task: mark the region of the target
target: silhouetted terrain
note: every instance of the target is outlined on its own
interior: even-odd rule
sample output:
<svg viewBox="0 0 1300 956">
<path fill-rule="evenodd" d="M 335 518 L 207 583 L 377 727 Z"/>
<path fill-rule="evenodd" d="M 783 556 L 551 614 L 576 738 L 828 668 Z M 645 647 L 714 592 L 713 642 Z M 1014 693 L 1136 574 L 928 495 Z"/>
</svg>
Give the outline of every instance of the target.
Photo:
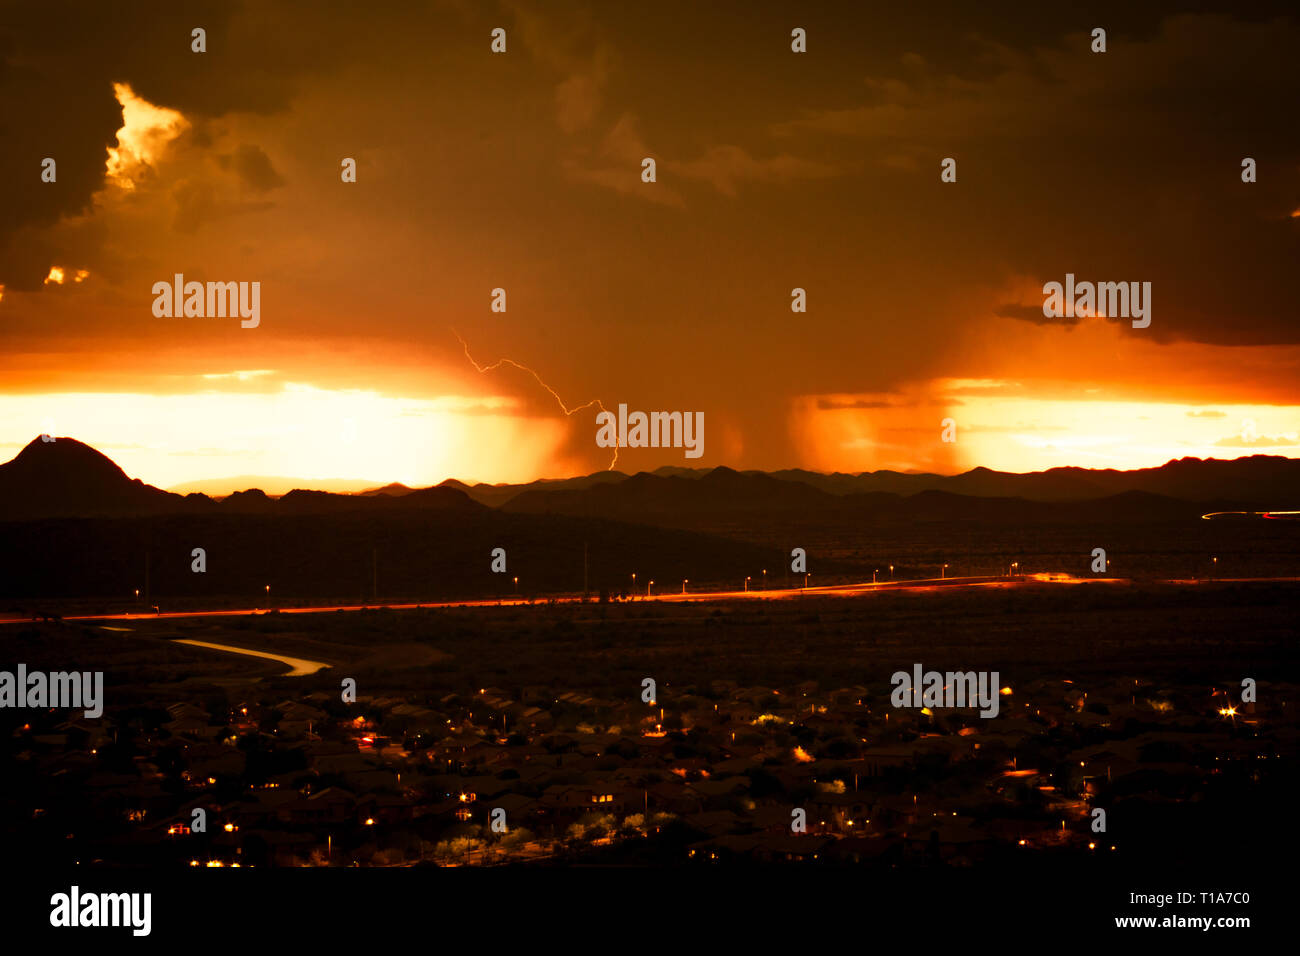
<svg viewBox="0 0 1300 956">
<path fill-rule="evenodd" d="M 312 514 L 388 510 L 474 510 L 476 504 L 521 513 L 555 513 L 659 523 L 666 518 L 787 513 L 898 516 L 912 521 L 965 518 L 1035 521 L 1066 514 L 1076 519 L 1160 520 L 1204 513 L 1196 508 L 1285 510 L 1300 501 L 1300 460 L 1260 455 L 1231 461 L 1183 459 L 1152 469 L 1125 471 L 1066 468 L 1020 475 L 979 468 L 952 477 L 876 472 L 854 476 L 790 470 L 770 474 L 719 467 L 706 470 L 667 468 L 631 476 L 616 471 L 516 485 L 468 485 L 451 479 L 434 488 L 414 489 L 396 483 L 352 495 L 297 489 L 275 499 L 258 489 L 247 489 L 218 500 L 196 492 L 181 497 L 130 478 L 115 463 L 89 446 L 66 437 L 47 442 L 37 438 L 0 469 L 0 520 L 88 516 L 247 512 L 283 514 Z"/>
<path fill-rule="evenodd" d="M 1016 522 L 1037 523 L 1056 521 L 1132 521 L 1193 520 L 1210 511 L 1246 509 L 1249 505 L 1241 500 L 1189 501 L 1143 491 L 1126 491 L 1101 497 L 1057 503 L 1014 497 L 975 496 L 930 489 L 906 496 L 882 491 L 834 495 L 801 482 L 783 481 L 764 474 L 740 473 L 720 467 L 697 479 L 643 473 L 616 484 L 603 484 L 583 490 L 528 490 L 507 501 L 500 509 L 511 512 L 578 515 L 682 527 L 697 527 L 701 521 L 779 520 L 786 517 L 891 524 L 942 521 Z"/>
<path fill-rule="evenodd" d="M 418 490 L 401 497 L 336 494 L 318 491 L 295 490 L 275 499 L 254 488 L 218 500 L 196 493 L 180 496 L 129 478 L 114 462 L 89 446 L 68 437 L 46 442 L 38 438 L 29 444 L 11 461 L 0 466 L 0 520 L 24 520 L 67 517 L 136 517 L 178 514 L 256 513 L 261 514 L 325 514 L 343 512 L 392 510 L 425 510 L 480 511 L 484 508 L 456 489 L 443 487 Z"/>
<path fill-rule="evenodd" d="M 1003 575 L 1014 560 L 1024 569 L 1088 574 L 1092 549 L 1104 546 L 1121 577 L 1295 575 L 1300 523 L 1283 521 L 1203 522 L 1204 512 L 1290 504 L 1277 488 L 1300 462 L 1262 457 L 1229 462 L 1186 460 L 1139 472 L 1086 472 L 1069 468 L 1039 475 L 1000 475 L 980 469 L 941 482 L 983 491 L 979 496 L 930 487 L 910 493 L 853 490 L 878 480 L 923 483 L 936 476 L 822 476 L 796 472 L 805 480 L 727 469 L 669 469 L 629 476 L 614 472 L 521 486 L 466 486 L 456 481 L 418 490 L 395 484 L 355 495 L 296 490 L 275 499 L 254 488 L 219 499 L 169 493 L 130 478 L 108 458 L 78 441 L 34 441 L 0 470 L 0 596 L 10 599 L 124 599 L 138 589 L 157 603 L 254 602 L 296 601 L 425 601 L 502 596 L 529 595 L 581 591 L 585 582 L 592 594 L 630 592 L 635 572 L 641 594 L 652 579 L 661 593 L 689 579 L 694 587 L 739 588 L 747 577 L 771 587 L 798 586 L 802 576 L 789 571 L 791 549 L 804 548 L 815 584 L 893 574 L 900 579 L 951 575 Z M 1085 479 L 1103 494 L 1065 502 L 988 493 L 1012 485 L 1029 495 L 1082 487 Z M 1149 490 L 1156 488 L 1239 496 L 1192 500 Z M 506 573 L 491 572 L 494 548 L 507 551 Z M 190 570 L 193 548 L 205 549 L 207 571 Z"/>
<path fill-rule="evenodd" d="M 271 604 L 318 600 L 346 603 L 451 600 L 515 595 L 514 576 L 521 596 L 582 591 L 585 544 L 591 593 L 630 591 L 630 573 L 637 572 L 641 594 L 650 580 L 660 581 L 660 589 L 679 590 L 682 579 L 730 580 L 733 587 L 762 567 L 780 567 L 781 551 L 710 535 L 556 516 L 509 515 L 484 509 L 471 512 L 217 514 L 135 518 L 55 519 L 7 524 L 0 539 L 0 598 L 130 597 L 136 587 L 171 609 L 242 594 L 242 606 L 266 606 L 265 587 L 269 583 Z M 507 552 L 506 574 L 491 572 L 492 550 L 499 547 Z M 202 574 L 191 571 L 194 548 L 204 548 L 207 570 Z M 823 560 L 818 571 L 827 574 L 844 566 Z"/>
<path fill-rule="evenodd" d="M 1016 497 L 1038 502 L 1060 502 L 1099 499 L 1134 491 L 1189 501 L 1231 501 L 1266 509 L 1300 508 L 1300 459 L 1259 455 L 1231 460 L 1184 458 L 1158 467 L 1128 471 L 1083 469 L 1072 467 L 1022 474 L 999 472 L 980 467 L 958 475 L 910 474 L 889 471 L 825 474 L 798 469 L 764 472 L 664 467 L 634 478 L 678 479 L 683 482 L 698 481 L 719 472 L 804 484 L 833 496 L 879 494 L 914 496 L 930 490 L 975 497 Z M 537 501 L 537 493 L 561 493 L 636 480 L 617 471 L 558 481 L 543 481 L 517 485 L 455 484 L 476 499 L 494 506 L 529 495 L 528 501 Z"/>
<path fill-rule="evenodd" d="M 0 466 L 0 520 L 18 520 L 55 516 L 175 513 L 195 505 L 193 501 L 129 478 L 114 462 L 91 447 L 66 437 L 48 441 L 37 438 L 30 443 L 12 460 Z"/>
</svg>

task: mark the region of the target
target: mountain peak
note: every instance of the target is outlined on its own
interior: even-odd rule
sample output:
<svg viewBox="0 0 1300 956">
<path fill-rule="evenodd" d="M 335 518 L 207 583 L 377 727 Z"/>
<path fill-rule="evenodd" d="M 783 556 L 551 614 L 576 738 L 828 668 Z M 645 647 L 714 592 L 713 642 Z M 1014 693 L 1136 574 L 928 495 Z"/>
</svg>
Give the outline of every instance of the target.
<svg viewBox="0 0 1300 956">
<path fill-rule="evenodd" d="M 55 515 L 106 515 L 128 513 L 145 506 L 172 508 L 180 498 L 132 479 L 113 461 L 89 445 L 67 437 L 46 438 L 38 436 L 12 460 L 0 465 L 0 518 L 17 519 Z"/>
<path fill-rule="evenodd" d="M 83 467 L 96 467 L 108 469 L 125 477 L 124 472 L 109 458 L 89 445 L 68 437 L 55 437 L 37 436 L 22 449 L 8 465 L 20 465 L 25 468 L 56 466 L 61 467 L 79 464 Z"/>
</svg>

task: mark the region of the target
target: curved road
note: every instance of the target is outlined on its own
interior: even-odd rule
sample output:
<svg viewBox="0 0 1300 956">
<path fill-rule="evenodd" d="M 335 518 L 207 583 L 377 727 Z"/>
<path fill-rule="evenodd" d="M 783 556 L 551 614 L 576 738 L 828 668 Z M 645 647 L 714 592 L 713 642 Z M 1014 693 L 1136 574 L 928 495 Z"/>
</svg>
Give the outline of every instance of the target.
<svg viewBox="0 0 1300 956">
<path fill-rule="evenodd" d="M 285 676 L 308 676 L 330 666 L 326 663 L 302 659 L 244 648 L 190 639 L 174 639 L 173 643 L 182 644 L 277 661 L 288 665 L 291 669 Z"/>
</svg>

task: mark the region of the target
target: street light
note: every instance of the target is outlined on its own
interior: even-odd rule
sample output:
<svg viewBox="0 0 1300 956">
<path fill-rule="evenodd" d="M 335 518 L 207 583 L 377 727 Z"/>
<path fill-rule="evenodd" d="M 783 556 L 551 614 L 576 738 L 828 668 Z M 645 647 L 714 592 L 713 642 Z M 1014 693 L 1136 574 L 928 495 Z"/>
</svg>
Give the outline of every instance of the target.
<svg viewBox="0 0 1300 956">
<path fill-rule="evenodd" d="M 632 591 L 633 599 L 635 599 L 636 578 L 637 576 L 635 572 L 631 573 Z"/>
<path fill-rule="evenodd" d="M 892 581 L 894 574 L 894 565 L 890 564 L 889 566 L 890 578 Z"/>
<path fill-rule="evenodd" d="M 751 580 L 751 576 L 746 576 L 744 583 L 744 589 L 747 593 L 748 589 L 749 581 Z"/>
<path fill-rule="evenodd" d="M 947 563 L 943 563 L 941 570 L 941 579 L 946 577 L 946 570 L 949 565 Z"/>
<path fill-rule="evenodd" d="M 137 587 L 135 590 L 134 588 L 134 593 L 136 601 L 139 601 L 140 591 Z"/>
<path fill-rule="evenodd" d="M 877 576 L 879 569 L 873 569 L 873 584 L 877 584 Z"/>
<path fill-rule="evenodd" d="M 654 580 L 649 580 L 647 587 L 647 597 L 649 598 L 651 595 L 651 589 L 654 584 Z"/>
<path fill-rule="evenodd" d="M 766 581 L 767 571 L 765 568 L 762 572 L 763 576 L 763 589 L 766 590 Z"/>
<path fill-rule="evenodd" d="M 686 593 L 686 586 L 688 583 L 688 579 L 684 579 L 682 583 L 682 594 L 685 595 Z"/>
<path fill-rule="evenodd" d="M 514 588 L 516 595 L 518 592 L 518 580 L 519 580 L 518 576 L 514 576 L 513 580 L 514 584 Z"/>
</svg>

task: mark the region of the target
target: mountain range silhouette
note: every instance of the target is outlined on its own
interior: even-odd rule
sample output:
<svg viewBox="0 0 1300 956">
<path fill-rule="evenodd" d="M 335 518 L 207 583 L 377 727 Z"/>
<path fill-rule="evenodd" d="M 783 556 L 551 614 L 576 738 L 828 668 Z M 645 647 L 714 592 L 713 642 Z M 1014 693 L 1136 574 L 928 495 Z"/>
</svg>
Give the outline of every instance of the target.
<svg viewBox="0 0 1300 956">
<path fill-rule="evenodd" d="M 470 514 L 490 508 L 509 513 L 569 515 L 657 523 L 696 516 L 740 517 L 767 514 L 872 514 L 933 520 L 973 517 L 1007 520 L 1050 514 L 1082 517 L 1096 509 L 1112 517 L 1182 515 L 1190 502 L 1207 509 L 1297 509 L 1300 490 L 1300 460 L 1273 456 L 1254 456 L 1230 460 L 1183 458 L 1158 467 L 1126 471 L 1066 467 L 1018 475 L 979 467 L 958 475 L 908 474 L 890 471 L 824 474 L 797 469 L 766 472 L 671 467 L 631 475 L 615 471 L 514 485 L 467 484 L 451 479 L 433 487 L 413 489 L 397 483 L 352 494 L 296 489 L 276 498 L 251 488 L 218 499 L 201 493 L 175 494 L 131 478 L 102 452 L 72 438 L 36 438 L 0 468 L 0 521 L 77 517 L 123 517 L 180 514 L 262 514 L 303 515 L 354 512 L 453 511 Z"/>
</svg>

